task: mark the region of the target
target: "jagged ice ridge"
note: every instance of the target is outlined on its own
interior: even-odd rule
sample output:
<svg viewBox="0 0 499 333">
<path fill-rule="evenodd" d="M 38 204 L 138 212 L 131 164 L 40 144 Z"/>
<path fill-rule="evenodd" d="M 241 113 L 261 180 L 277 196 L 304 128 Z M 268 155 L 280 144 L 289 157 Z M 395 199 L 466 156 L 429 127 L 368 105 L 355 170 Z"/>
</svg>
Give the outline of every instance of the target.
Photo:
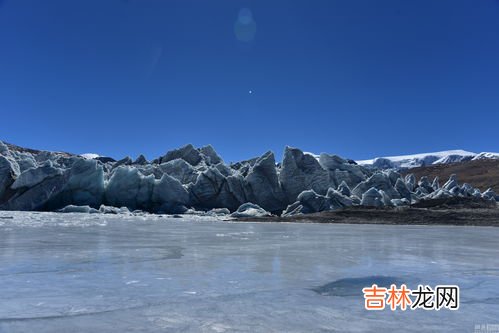
<svg viewBox="0 0 499 333">
<path fill-rule="evenodd" d="M 497 196 L 491 189 L 483 193 L 468 184 L 459 185 L 454 175 L 441 187 L 438 179 L 430 180 L 424 177 L 418 181 L 412 176 L 402 177 L 397 171 L 368 168 L 337 156 L 323 153 L 317 156 L 286 146 L 282 163 L 276 164 L 274 154 L 270 151 L 256 158 L 227 165 L 211 146 L 196 148 L 190 144 L 171 151 L 150 162 L 142 155 L 135 160 L 128 157 L 118 161 L 96 155 L 79 156 L 65 153 L 30 150 L 0 142 L 0 210 L 41 210 L 69 212 L 108 213 L 116 214 L 137 211 L 156 213 L 183 213 L 225 215 L 232 212 L 233 216 L 266 216 L 270 212 L 287 216 L 339 209 L 358 205 L 378 207 L 411 205 L 425 199 L 438 199 L 454 197 L 469 197 L 496 200 Z"/>
</svg>

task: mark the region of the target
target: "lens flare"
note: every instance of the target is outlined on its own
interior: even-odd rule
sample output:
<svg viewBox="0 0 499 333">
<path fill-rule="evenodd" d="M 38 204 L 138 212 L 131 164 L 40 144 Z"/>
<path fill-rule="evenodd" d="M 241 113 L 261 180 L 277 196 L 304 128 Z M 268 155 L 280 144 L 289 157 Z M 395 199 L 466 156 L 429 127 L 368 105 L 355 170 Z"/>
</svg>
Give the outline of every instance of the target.
<svg viewBox="0 0 499 333">
<path fill-rule="evenodd" d="M 246 42 L 250 42 L 255 39 L 256 29 L 256 24 L 253 18 L 253 15 L 250 9 L 246 8 L 242 8 L 239 12 L 238 17 L 235 23 L 234 28 L 234 32 L 236 37 L 239 41 Z"/>
</svg>

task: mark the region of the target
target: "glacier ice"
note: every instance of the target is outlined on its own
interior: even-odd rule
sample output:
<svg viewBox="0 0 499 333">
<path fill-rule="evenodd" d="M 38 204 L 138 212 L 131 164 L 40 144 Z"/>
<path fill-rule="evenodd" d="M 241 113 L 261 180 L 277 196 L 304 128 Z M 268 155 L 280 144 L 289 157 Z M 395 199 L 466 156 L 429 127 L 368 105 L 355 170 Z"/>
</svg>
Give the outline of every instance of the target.
<svg viewBox="0 0 499 333">
<path fill-rule="evenodd" d="M 278 164 L 271 150 L 258 157 L 226 165 L 211 145 L 199 148 L 189 145 L 168 152 L 163 156 L 150 162 L 141 154 L 134 162 L 129 156 L 117 161 L 106 157 L 87 158 L 66 153 L 31 150 L 0 142 L 0 210 L 72 210 L 87 206 L 104 213 L 115 214 L 138 210 L 144 212 L 161 213 L 206 212 L 211 210 L 214 215 L 235 212 L 243 205 L 250 202 L 268 213 L 290 215 L 340 209 L 351 206 L 362 205 L 378 207 L 408 205 L 423 200 L 456 197 L 480 198 L 497 200 L 497 195 L 491 191 L 482 192 L 468 184 L 459 185 L 455 174 L 440 188 L 438 177 L 431 182 L 426 176 L 417 181 L 412 173 L 404 177 L 394 169 L 386 170 L 372 169 L 335 155 L 323 153 L 316 155 L 304 152 L 297 148 L 285 147 L 283 162 Z"/>
<path fill-rule="evenodd" d="M 340 209 L 345 207 L 349 207 L 354 205 L 354 201 L 350 196 L 332 188 L 329 188 L 327 192 L 326 196 L 329 200 L 330 209 L 333 210 Z"/>
<path fill-rule="evenodd" d="M 440 183 L 439 178 L 440 177 L 436 176 L 433 181 L 432 183 L 432 187 L 435 192 L 437 190 L 440 189 Z"/>
<path fill-rule="evenodd" d="M 230 215 L 233 217 L 259 217 L 270 216 L 271 214 L 259 206 L 255 204 L 248 202 L 249 203 L 242 204 L 235 212 Z"/>
<path fill-rule="evenodd" d="M 338 187 L 337 190 L 343 195 L 348 197 L 351 196 L 351 191 L 348 185 L 345 181 L 342 181 Z"/>
<path fill-rule="evenodd" d="M 88 205 L 98 207 L 102 202 L 105 190 L 104 171 L 103 167 L 95 160 L 90 160 L 77 158 L 67 172 L 67 181 L 61 192 L 47 204 L 55 206 L 74 204 L 75 205 Z"/>
<path fill-rule="evenodd" d="M 189 194 L 183 185 L 176 179 L 165 173 L 160 180 L 155 180 L 154 183 L 151 199 L 152 203 L 158 208 L 160 212 L 182 212 L 186 210 L 185 206 L 189 204 Z"/>
<path fill-rule="evenodd" d="M 325 194 L 330 186 L 328 173 L 313 156 L 309 154 L 304 154 L 300 149 L 289 147 L 285 147 L 284 156 L 279 176 L 279 180 L 288 202 L 294 202 L 298 195 L 305 190 L 313 190 L 319 194 Z"/>
<path fill-rule="evenodd" d="M 202 155 L 207 163 L 208 164 L 218 164 L 223 162 L 222 158 L 218 155 L 214 148 L 210 145 L 206 145 L 208 146 L 201 147 L 199 150 Z"/>
<path fill-rule="evenodd" d="M 15 181 L 20 174 L 20 170 L 18 165 L 16 161 L 9 157 L 0 155 L 0 199 L 4 193 Z"/>
<path fill-rule="evenodd" d="M 168 162 L 172 160 L 180 158 L 184 160 L 191 165 L 194 166 L 198 165 L 203 159 L 202 155 L 200 151 L 194 148 L 193 144 L 189 144 L 177 149 L 168 152 L 162 157 L 157 160 L 160 164 Z"/>
<path fill-rule="evenodd" d="M 14 192 L 11 196 L 4 196 L 0 205 L 0 210 L 15 210 L 24 211 L 41 210 L 46 209 L 46 205 L 60 194 L 64 188 L 67 182 L 67 177 L 64 173 L 63 175 L 57 176 L 47 179 L 40 183 L 32 187 Z M 52 210 L 63 207 L 64 203 L 60 205 L 56 205 Z"/>
<path fill-rule="evenodd" d="M 396 181 L 394 189 L 399 193 L 400 197 L 405 199 L 409 201 L 410 203 L 411 197 L 412 197 L 411 192 L 407 186 L 406 182 L 401 178 L 400 178 Z"/>
<path fill-rule="evenodd" d="M 142 165 L 148 164 L 148 162 L 144 155 L 140 154 L 137 158 L 133 163 L 133 164 Z"/>
<path fill-rule="evenodd" d="M 394 188 L 390 179 L 385 172 L 377 172 L 366 180 L 358 184 L 352 191 L 353 194 L 359 197 L 361 197 L 363 193 L 374 187 L 379 190 L 383 190 L 392 198 L 398 199 L 400 196 L 399 192 Z"/>
<path fill-rule="evenodd" d="M 382 207 L 385 205 L 383 199 L 383 195 L 374 187 L 372 187 L 364 193 L 362 195 L 362 199 L 361 204 L 362 206 L 373 207 Z"/>
<path fill-rule="evenodd" d="M 303 213 L 314 213 L 329 210 L 330 207 L 328 198 L 325 196 L 317 194 L 314 190 L 306 190 L 299 194 L 298 198 L 297 198 L 300 203 L 304 208 Z"/>
<path fill-rule="evenodd" d="M 453 174 L 452 174 L 447 182 L 443 185 L 443 189 L 448 190 L 454 189 L 453 188 L 458 186 L 457 175 Z"/>
<path fill-rule="evenodd" d="M 497 200 L 498 198 L 498 197 L 495 192 L 491 189 L 489 187 L 482 195 L 482 197 L 491 200 Z"/>
<path fill-rule="evenodd" d="M 105 194 L 105 202 L 112 206 L 119 207 L 123 206 L 128 207 L 133 210 L 136 209 L 146 209 L 150 208 L 151 198 L 155 179 L 153 175 L 145 176 L 136 168 L 125 166 L 120 166 L 114 170 L 107 184 Z"/>
<path fill-rule="evenodd" d="M 99 213 L 100 211 L 87 205 L 81 206 L 71 205 L 69 205 L 57 211 L 64 213 L 91 213 L 89 214 L 95 213 Z"/>
<path fill-rule="evenodd" d="M 259 158 L 250 169 L 245 179 L 247 198 L 251 201 L 269 211 L 277 211 L 283 209 L 285 200 L 284 194 L 279 183 L 278 176 L 276 171 L 274 154 L 269 151 Z"/>
<path fill-rule="evenodd" d="M 62 170 L 53 166 L 52 162 L 50 160 L 43 164 L 38 167 L 34 167 L 26 170 L 19 175 L 11 186 L 11 189 L 16 190 L 25 187 L 27 188 L 32 187 L 44 181 L 45 179 L 54 177 L 58 175 L 62 175 Z"/>
<path fill-rule="evenodd" d="M 234 210 L 242 203 L 237 200 L 237 196 L 230 191 L 229 185 L 225 176 L 215 167 L 210 167 L 205 171 L 204 171 L 199 174 L 195 183 L 189 185 L 190 201 L 196 207 L 207 209 L 225 207 Z"/>
<path fill-rule="evenodd" d="M 179 158 L 160 164 L 159 169 L 164 173 L 166 173 L 179 180 L 183 184 L 195 183 L 198 175 L 198 173 L 195 168 L 184 160 Z"/>
</svg>

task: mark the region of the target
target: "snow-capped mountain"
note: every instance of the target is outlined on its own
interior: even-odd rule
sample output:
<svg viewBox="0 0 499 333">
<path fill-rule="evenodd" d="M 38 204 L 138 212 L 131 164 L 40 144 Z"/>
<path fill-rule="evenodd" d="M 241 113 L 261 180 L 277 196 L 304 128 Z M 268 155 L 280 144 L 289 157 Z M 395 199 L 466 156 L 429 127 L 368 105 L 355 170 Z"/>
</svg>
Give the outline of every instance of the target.
<svg viewBox="0 0 499 333">
<path fill-rule="evenodd" d="M 483 152 L 478 154 L 472 159 L 475 160 L 492 159 L 499 159 L 499 153 L 487 152 Z"/>
<path fill-rule="evenodd" d="M 101 156 L 99 154 L 91 153 L 84 153 L 86 154 L 82 154 L 78 155 L 86 159 L 95 159 Z"/>
<path fill-rule="evenodd" d="M 446 151 L 408 155 L 384 157 L 380 157 L 368 160 L 355 161 L 360 165 L 382 169 L 406 169 L 423 166 L 454 163 L 480 159 L 499 159 L 499 153 L 477 153 L 461 150 L 450 150 Z"/>
</svg>

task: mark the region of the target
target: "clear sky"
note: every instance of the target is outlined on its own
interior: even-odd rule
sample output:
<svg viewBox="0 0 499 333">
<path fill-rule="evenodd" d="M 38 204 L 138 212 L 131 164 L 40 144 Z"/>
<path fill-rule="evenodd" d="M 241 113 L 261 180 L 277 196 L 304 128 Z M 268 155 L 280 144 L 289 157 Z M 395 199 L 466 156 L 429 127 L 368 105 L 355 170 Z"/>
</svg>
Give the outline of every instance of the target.
<svg viewBox="0 0 499 333">
<path fill-rule="evenodd" d="M 0 139 L 27 147 L 83 153 L 91 152 L 118 158 L 128 155 L 135 157 L 141 152 L 151 159 L 188 142 L 198 146 L 212 144 L 226 161 L 245 159 L 273 150 L 280 160 L 285 145 L 295 146 L 311 152 L 330 152 L 354 159 L 452 149 L 499 152 L 499 0 L 487 0 L 148 0 L 0 0 Z"/>
</svg>

